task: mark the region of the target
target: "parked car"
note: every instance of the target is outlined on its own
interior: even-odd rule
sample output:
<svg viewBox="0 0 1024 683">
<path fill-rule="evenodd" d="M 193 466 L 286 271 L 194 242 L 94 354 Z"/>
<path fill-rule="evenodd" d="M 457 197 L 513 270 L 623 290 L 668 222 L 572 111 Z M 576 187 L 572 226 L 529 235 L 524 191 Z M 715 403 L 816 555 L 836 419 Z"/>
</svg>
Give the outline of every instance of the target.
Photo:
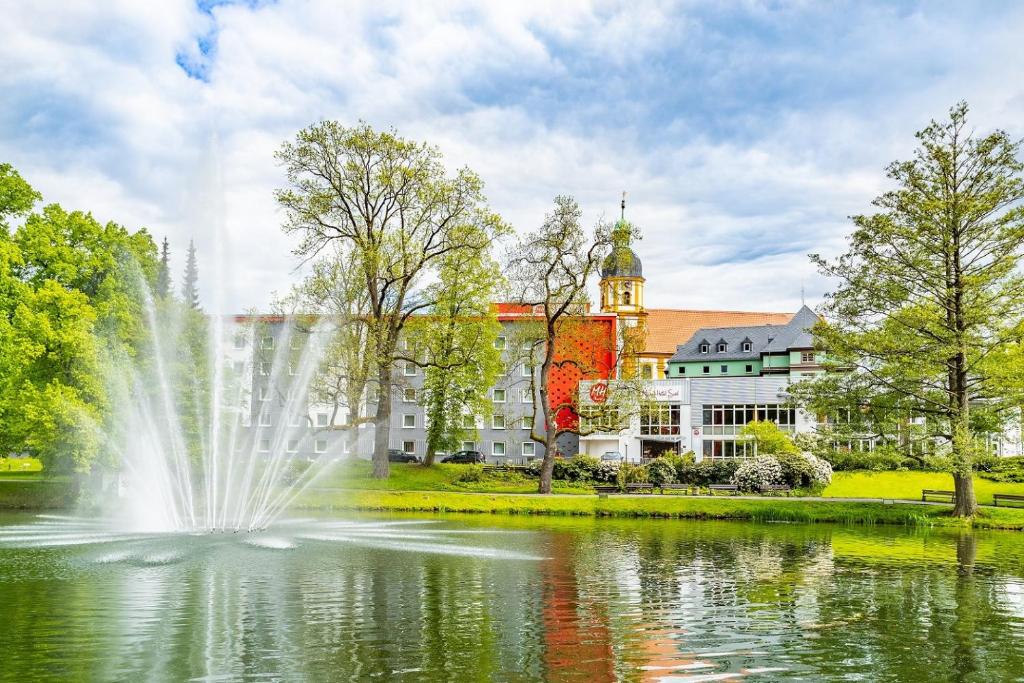
<svg viewBox="0 0 1024 683">
<path fill-rule="evenodd" d="M 600 458 L 602 462 L 622 463 L 623 459 L 622 453 L 618 451 L 605 451 Z"/>
<path fill-rule="evenodd" d="M 388 462 L 407 463 L 416 463 L 420 462 L 419 458 L 416 456 L 397 449 L 388 449 Z"/>
<path fill-rule="evenodd" d="M 458 451 L 447 456 L 440 461 L 443 463 L 470 464 L 485 463 L 485 457 L 479 451 L 471 450 Z"/>
</svg>

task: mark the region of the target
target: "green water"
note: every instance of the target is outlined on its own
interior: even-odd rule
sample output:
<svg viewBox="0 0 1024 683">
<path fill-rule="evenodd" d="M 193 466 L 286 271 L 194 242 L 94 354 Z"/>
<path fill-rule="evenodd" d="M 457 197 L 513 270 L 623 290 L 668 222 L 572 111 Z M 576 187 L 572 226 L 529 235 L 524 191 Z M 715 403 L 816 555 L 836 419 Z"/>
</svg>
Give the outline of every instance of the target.
<svg viewBox="0 0 1024 683">
<path fill-rule="evenodd" d="M 361 517 L 354 526 L 324 518 L 287 524 L 255 538 L 238 535 L 140 537 L 97 532 L 75 521 L 0 515 L 0 680 L 260 681 L 695 681 L 740 680 L 987 681 L 1024 680 L 1024 533 L 962 534 L 920 530 L 653 520 L 531 519 L 492 517 Z"/>
</svg>

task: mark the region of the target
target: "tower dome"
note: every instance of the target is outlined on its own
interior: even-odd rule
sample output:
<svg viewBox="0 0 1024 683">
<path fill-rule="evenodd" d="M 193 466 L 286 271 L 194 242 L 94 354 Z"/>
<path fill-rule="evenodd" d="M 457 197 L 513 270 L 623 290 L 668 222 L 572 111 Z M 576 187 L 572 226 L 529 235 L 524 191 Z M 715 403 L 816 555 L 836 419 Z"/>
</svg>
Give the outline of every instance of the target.
<svg viewBox="0 0 1024 683">
<path fill-rule="evenodd" d="M 601 278 L 616 277 L 642 277 L 642 264 L 636 253 L 630 247 L 632 229 L 623 217 L 616 224 L 612 231 L 613 246 L 611 252 L 602 263 L 601 272 Z"/>
</svg>

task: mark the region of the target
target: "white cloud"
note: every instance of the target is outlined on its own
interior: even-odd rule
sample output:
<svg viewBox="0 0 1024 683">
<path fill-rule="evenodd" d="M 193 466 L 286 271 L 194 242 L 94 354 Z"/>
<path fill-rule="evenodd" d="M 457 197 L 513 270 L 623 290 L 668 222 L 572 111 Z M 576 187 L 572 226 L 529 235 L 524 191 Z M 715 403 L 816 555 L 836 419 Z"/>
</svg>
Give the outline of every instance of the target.
<svg viewBox="0 0 1024 683">
<path fill-rule="evenodd" d="M 620 190 L 630 191 L 629 215 L 645 232 L 637 250 L 644 261 L 649 306 L 792 309 L 804 284 L 812 302 L 826 287 L 804 256 L 809 250 L 833 253 L 841 247 L 848 214 L 869 210 L 869 200 L 884 187 L 883 164 L 910 153 L 914 131 L 963 96 L 973 103 L 979 128 L 1020 126 L 1024 100 L 1018 72 L 1020 11 L 1010 5 L 1003 16 L 973 17 L 935 7 L 903 15 L 883 6 L 847 7 L 843 18 L 812 4 L 778 8 L 762 3 L 689 7 L 660 3 L 476 3 L 282 2 L 252 9 L 244 5 L 217 6 L 209 17 L 189 2 L 136 3 L 127 1 L 98 7 L 90 3 L 12 3 L 0 32 L 0 125 L 0 159 L 12 161 L 50 200 L 171 237 L 179 267 L 188 238 L 197 239 L 206 306 L 219 305 L 211 289 L 215 226 L 223 219 L 231 271 L 225 274 L 224 306 L 236 310 L 267 305 L 271 290 L 286 290 L 296 265 L 270 192 L 284 181 L 272 152 L 300 128 L 320 118 L 367 122 L 439 145 L 452 166 L 467 164 L 483 175 L 493 206 L 522 231 L 538 226 L 554 195 L 571 192 L 582 202 L 588 222 L 617 215 Z M 180 54 L 201 63 L 197 40 L 217 29 L 205 83 L 188 77 L 174 60 Z"/>
</svg>

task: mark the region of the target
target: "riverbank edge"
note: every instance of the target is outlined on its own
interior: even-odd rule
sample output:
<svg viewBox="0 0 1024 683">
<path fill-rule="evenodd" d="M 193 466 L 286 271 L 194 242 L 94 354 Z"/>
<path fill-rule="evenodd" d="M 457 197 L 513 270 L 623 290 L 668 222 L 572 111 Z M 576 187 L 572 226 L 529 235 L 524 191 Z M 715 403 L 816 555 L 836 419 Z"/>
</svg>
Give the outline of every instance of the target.
<svg viewBox="0 0 1024 683">
<path fill-rule="evenodd" d="M 960 527 L 986 529 L 1024 530 L 1024 509 L 984 508 L 972 521 L 950 517 L 951 505 L 916 505 L 910 502 L 820 501 L 797 500 L 778 497 L 755 499 L 722 496 L 704 497 L 645 495 L 614 495 L 610 496 L 471 493 L 350 489 L 327 492 L 307 492 L 293 505 L 293 509 L 457 513 L 692 519 L 736 520 L 760 522 L 831 523 L 845 524 Z"/>
</svg>

